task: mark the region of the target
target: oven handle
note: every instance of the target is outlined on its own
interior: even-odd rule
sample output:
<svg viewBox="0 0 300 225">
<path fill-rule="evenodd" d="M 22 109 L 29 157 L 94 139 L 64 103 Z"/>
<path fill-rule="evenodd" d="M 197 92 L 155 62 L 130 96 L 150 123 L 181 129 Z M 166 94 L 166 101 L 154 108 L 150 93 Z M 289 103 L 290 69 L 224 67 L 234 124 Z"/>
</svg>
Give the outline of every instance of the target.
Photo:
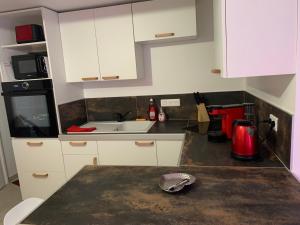
<svg viewBox="0 0 300 225">
<path fill-rule="evenodd" d="M 43 95 L 51 93 L 50 90 L 38 90 L 36 91 L 24 91 L 8 92 L 2 92 L 1 95 L 4 96 L 23 96 L 38 95 Z"/>
</svg>

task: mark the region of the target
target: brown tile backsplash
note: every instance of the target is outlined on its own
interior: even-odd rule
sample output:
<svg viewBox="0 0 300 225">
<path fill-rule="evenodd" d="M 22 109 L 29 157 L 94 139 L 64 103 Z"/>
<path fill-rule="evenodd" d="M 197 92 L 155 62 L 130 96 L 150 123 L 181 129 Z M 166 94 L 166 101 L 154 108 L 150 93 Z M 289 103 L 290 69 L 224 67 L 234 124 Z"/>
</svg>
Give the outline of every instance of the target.
<svg viewBox="0 0 300 225">
<path fill-rule="evenodd" d="M 179 98 L 181 103 L 181 107 L 164 107 L 164 110 L 170 120 L 197 120 L 197 110 L 194 99 L 193 94 L 187 94 L 162 95 L 146 96 L 120 97 L 83 99 L 81 100 L 65 104 L 59 105 L 60 119 L 63 132 L 68 127 L 74 124 L 80 125 L 88 121 L 106 121 L 117 120 L 117 113 L 123 114 L 129 111 L 131 112 L 126 119 L 129 120 L 135 119 L 139 117 L 147 118 L 147 113 L 149 101 L 150 98 L 154 98 L 157 104 L 160 105 L 160 99 L 172 99 Z M 247 102 L 255 103 L 257 122 L 268 118 L 271 113 L 279 118 L 278 133 L 272 132 L 269 138 L 265 143 L 265 147 L 275 152 L 285 165 L 289 168 L 290 162 L 291 137 L 292 121 L 292 116 L 287 113 L 244 91 L 237 91 L 233 92 L 222 92 L 202 93 L 206 101 L 206 105 L 231 104 L 237 104 Z M 263 139 L 266 135 L 268 131 L 268 127 L 265 123 L 258 126 L 259 130 L 259 136 Z"/>
<path fill-rule="evenodd" d="M 72 125 L 82 125 L 82 124 L 87 122 L 87 115 L 86 111 L 85 100 L 83 99 L 81 100 L 80 100 L 64 104 L 58 106 L 60 118 L 61 125 L 62 131 L 64 131 L 69 127 Z"/>
<path fill-rule="evenodd" d="M 292 123 L 292 115 L 289 114 L 266 102 L 246 92 L 245 93 L 245 101 L 255 103 L 256 117 L 256 121 L 260 121 L 268 119 L 270 114 L 275 115 L 279 120 L 277 133 L 273 131 L 270 134 L 268 139 L 264 142 L 264 146 L 271 150 L 275 152 L 275 154 L 279 157 L 286 167 L 290 168 L 291 141 Z M 267 134 L 269 130 L 269 126 L 262 123 L 258 125 L 258 130 L 259 136 L 261 140 L 266 138 L 266 134 Z"/>
<path fill-rule="evenodd" d="M 129 120 L 136 119 L 137 116 L 136 97 L 114 97 L 110 98 L 98 98 L 86 99 L 87 114 L 88 120 L 89 121 L 108 121 L 117 120 L 118 116 L 116 115 L 119 113 L 124 114 L 127 112 L 132 112 L 128 115 L 127 119 Z"/>
</svg>

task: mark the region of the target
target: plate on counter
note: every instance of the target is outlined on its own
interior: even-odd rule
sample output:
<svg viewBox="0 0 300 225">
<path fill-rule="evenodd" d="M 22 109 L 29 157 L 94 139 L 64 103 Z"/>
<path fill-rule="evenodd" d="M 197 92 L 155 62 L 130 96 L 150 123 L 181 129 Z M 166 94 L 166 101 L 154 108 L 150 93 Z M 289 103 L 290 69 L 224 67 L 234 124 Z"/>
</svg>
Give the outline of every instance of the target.
<svg viewBox="0 0 300 225">
<path fill-rule="evenodd" d="M 192 175 L 184 173 L 171 173 L 169 174 L 165 174 L 160 177 L 159 187 L 164 191 L 171 193 L 179 192 L 180 191 L 186 186 L 188 186 L 192 184 L 196 181 L 196 178 Z"/>
</svg>

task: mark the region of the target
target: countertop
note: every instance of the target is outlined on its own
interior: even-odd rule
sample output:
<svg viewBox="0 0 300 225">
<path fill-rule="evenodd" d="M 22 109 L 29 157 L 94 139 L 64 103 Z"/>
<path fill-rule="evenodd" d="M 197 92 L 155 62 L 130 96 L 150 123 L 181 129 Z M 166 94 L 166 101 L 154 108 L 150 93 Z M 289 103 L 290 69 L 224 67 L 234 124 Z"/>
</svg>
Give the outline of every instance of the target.
<svg viewBox="0 0 300 225">
<path fill-rule="evenodd" d="M 135 167 L 109 167 L 87 166 L 21 223 L 23 224 L 46 225 L 133 225 L 145 224 L 150 225 L 188 225 L 205 224 L 209 225 L 274 224 L 278 225 L 285 224 L 300 224 L 299 212 L 300 206 L 300 185 L 285 168 L 257 168 L 235 167 L 215 167 L 183 166 L 179 168 Z M 159 189 L 158 183 L 161 175 L 169 172 L 185 172 L 195 175 L 197 182 L 179 194 L 168 194 Z"/>
</svg>

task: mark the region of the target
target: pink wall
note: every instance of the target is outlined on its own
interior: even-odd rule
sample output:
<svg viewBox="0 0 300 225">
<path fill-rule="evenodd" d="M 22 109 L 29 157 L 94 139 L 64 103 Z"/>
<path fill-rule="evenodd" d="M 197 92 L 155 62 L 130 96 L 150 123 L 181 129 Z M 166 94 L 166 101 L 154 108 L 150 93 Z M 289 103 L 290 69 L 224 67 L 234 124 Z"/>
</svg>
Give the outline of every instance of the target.
<svg viewBox="0 0 300 225">
<path fill-rule="evenodd" d="M 300 33 L 300 17 L 298 17 L 298 40 L 297 59 L 296 88 L 296 103 L 295 112 L 293 120 L 293 131 L 292 144 L 291 165 L 291 170 L 292 172 L 298 180 L 300 183 L 300 37 L 299 39 Z M 300 4 L 298 4 L 298 12 L 300 12 Z"/>
</svg>

